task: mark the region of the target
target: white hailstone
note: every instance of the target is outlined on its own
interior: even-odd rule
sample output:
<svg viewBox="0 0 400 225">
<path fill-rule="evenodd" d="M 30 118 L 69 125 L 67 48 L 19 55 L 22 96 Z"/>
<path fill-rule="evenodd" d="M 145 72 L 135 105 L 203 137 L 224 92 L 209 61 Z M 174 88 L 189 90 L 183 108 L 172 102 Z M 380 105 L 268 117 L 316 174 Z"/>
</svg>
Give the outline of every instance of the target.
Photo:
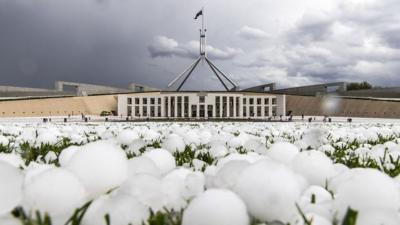
<svg viewBox="0 0 400 225">
<path fill-rule="evenodd" d="M 170 134 L 163 142 L 162 144 L 162 148 L 167 150 L 172 153 L 177 152 L 183 152 L 185 149 L 185 143 L 181 137 L 179 135 L 175 134 Z"/>
<path fill-rule="evenodd" d="M 25 171 L 24 184 L 29 183 L 31 179 L 40 174 L 50 169 L 56 168 L 57 167 L 53 164 L 41 164 L 36 162 L 32 162 L 25 168 L 24 173 Z"/>
<path fill-rule="evenodd" d="M 311 204 L 311 200 L 314 199 L 316 204 L 332 200 L 332 195 L 325 189 L 321 187 L 316 185 L 311 185 L 313 186 L 309 186 L 302 194 L 302 198 L 303 198 L 307 199 Z"/>
<path fill-rule="evenodd" d="M 294 145 L 290 143 L 286 142 L 277 142 L 279 143 L 274 143 L 267 151 L 266 155 L 272 159 L 285 164 L 289 165 L 296 155 L 299 154 L 299 149 Z"/>
<path fill-rule="evenodd" d="M 9 141 L 5 136 L 1 135 L 0 136 L 0 146 L 7 146 L 9 143 Z"/>
<path fill-rule="evenodd" d="M 282 164 L 269 160 L 262 160 L 248 167 L 243 171 L 238 180 L 234 189 L 237 194 L 244 200 L 251 215 L 260 220 L 265 221 L 271 221 L 278 220 L 284 222 L 289 222 L 297 212 L 294 204 L 299 200 L 302 188 L 298 181 L 298 176 L 292 172 L 289 168 Z"/>
<path fill-rule="evenodd" d="M 201 143 L 200 138 L 196 132 L 192 130 L 190 130 L 188 131 L 183 134 L 184 140 L 186 144 L 190 144 L 199 145 Z"/>
<path fill-rule="evenodd" d="M 78 146 L 70 146 L 62 150 L 60 154 L 58 160 L 59 158 L 59 163 L 61 166 L 65 166 L 67 165 L 69 161 L 78 150 L 80 150 L 80 147 Z"/>
<path fill-rule="evenodd" d="M 357 219 L 357 224 L 364 225 L 375 225 L 379 224 L 386 225 L 398 225 L 400 221 L 400 216 L 398 212 L 396 211 L 389 211 L 381 210 L 383 211 L 368 210 L 368 211 L 359 213 Z"/>
<path fill-rule="evenodd" d="M 247 161 L 243 160 L 234 160 L 228 162 L 221 167 L 216 174 L 214 178 L 213 176 L 211 187 L 219 188 L 223 188 L 230 189 L 234 187 L 241 174 L 242 171 L 250 165 L 251 164 Z"/>
<path fill-rule="evenodd" d="M 212 135 L 209 131 L 205 130 L 201 132 L 200 131 L 199 136 L 200 140 L 202 144 L 206 144 L 207 143 L 211 140 L 212 136 Z"/>
<path fill-rule="evenodd" d="M 246 207 L 242 200 L 234 193 L 228 190 L 220 189 L 210 189 L 201 194 L 191 201 L 189 205 L 183 214 L 182 225 L 249 225 L 249 217 L 246 210 Z"/>
<path fill-rule="evenodd" d="M 312 221 L 311 225 L 332 225 L 332 222 L 330 220 L 323 216 L 313 213 L 306 213 L 306 215 L 305 215 L 308 220 L 308 221 Z"/>
<path fill-rule="evenodd" d="M 261 147 L 259 146 L 263 146 L 263 145 L 260 140 L 254 138 L 250 138 L 252 139 L 249 139 L 245 142 L 243 146 L 246 150 L 251 151 L 255 151 L 255 152 Z"/>
<path fill-rule="evenodd" d="M 337 163 L 333 164 L 335 170 L 337 174 L 340 174 L 345 172 L 349 170 L 349 168 L 345 165 L 340 163 Z"/>
<path fill-rule="evenodd" d="M 54 151 L 50 151 L 45 155 L 44 159 L 46 163 L 55 162 L 53 161 L 57 160 L 57 156 L 55 152 Z"/>
<path fill-rule="evenodd" d="M 159 177 L 148 174 L 136 174 L 135 176 L 131 177 L 123 184 L 122 184 L 118 190 L 118 193 L 123 194 L 127 194 L 133 197 L 143 204 L 149 207 L 154 211 L 162 210 L 163 202 L 162 183 Z"/>
<path fill-rule="evenodd" d="M 163 190 L 165 197 L 166 206 L 173 209 L 178 210 L 186 205 L 186 201 L 204 190 L 204 186 L 205 180 L 204 175 L 200 172 L 192 172 L 191 170 L 184 168 L 177 168 L 166 175 L 163 179 Z"/>
<path fill-rule="evenodd" d="M 77 175 L 84 185 L 88 193 L 90 198 L 93 198 L 107 192 L 112 189 L 117 187 L 126 180 L 128 172 L 128 161 L 124 151 L 118 147 L 105 141 L 100 141 L 83 145 L 81 149 L 74 154 L 65 167 Z"/>
<path fill-rule="evenodd" d="M 132 140 L 134 140 L 139 138 L 139 136 L 135 131 L 128 129 L 123 129 L 118 135 L 117 139 L 119 144 L 126 145 L 128 145 L 134 141 Z"/>
<path fill-rule="evenodd" d="M 0 179 L 1 183 L 0 188 L 0 216 L 9 212 L 20 203 L 21 198 L 22 194 L 22 188 L 23 178 L 21 173 L 18 169 L 11 165 L 5 162 L 0 161 Z"/>
<path fill-rule="evenodd" d="M 83 218 L 82 225 L 106 225 L 105 215 L 108 215 L 110 219 L 111 225 L 125 225 L 129 224 L 134 225 L 142 225 L 145 220 L 149 217 L 149 211 L 147 207 L 139 202 L 138 200 L 131 196 L 117 193 L 118 194 L 105 195 L 98 198 L 91 204 Z"/>
<path fill-rule="evenodd" d="M 55 133 L 48 131 L 42 131 L 38 136 L 36 140 L 36 146 L 38 146 L 46 144 L 53 145 L 57 143 L 58 141 L 57 135 Z"/>
<path fill-rule="evenodd" d="M 295 172 L 302 175 L 307 179 L 309 183 L 314 185 L 325 186 L 327 180 L 336 175 L 336 172 L 331 159 L 327 157 L 324 153 L 314 150 L 304 151 L 300 153 L 293 159 L 292 163 L 292 167 Z"/>
<path fill-rule="evenodd" d="M 18 219 L 10 215 L 6 215 L 4 216 L 0 216 L 0 224 L 3 225 L 21 225 L 21 221 Z"/>
<path fill-rule="evenodd" d="M 140 157 L 135 157 L 128 160 L 128 177 L 131 178 L 138 174 L 147 174 L 155 176 L 159 176 L 161 175 L 161 171 L 160 170 L 157 166 L 151 159 L 142 156 Z"/>
<path fill-rule="evenodd" d="M 60 168 L 54 168 L 45 171 L 32 178 L 31 180 L 24 185 L 23 196 L 23 207 L 30 212 L 39 211 L 43 213 L 47 212 L 54 220 L 59 222 L 59 224 L 65 223 L 68 218 L 72 214 L 74 210 L 82 206 L 87 200 L 87 195 L 84 187 L 78 178 L 73 174 L 67 170 Z"/>
<path fill-rule="evenodd" d="M 231 138 L 230 138 L 227 143 L 228 146 L 233 148 L 237 148 L 243 146 L 245 139 L 240 136 L 235 137 L 235 136 Z"/>
<path fill-rule="evenodd" d="M 218 144 L 220 145 L 215 145 L 211 146 L 211 149 L 210 147 L 209 152 L 213 158 L 219 158 L 225 156 L 228 152 L 227 148 L 223 145 Z"/>
<path fill-rule="evenodd" d="M 164 149 L 152 149 L 154 150 L 146 151 L 143 155 L 143 157 L 149 158 L 151 160 L 155 163 L 160 170 L 162 174 L 165 174 L 172 170 L 176 167 L 176 164 L 175 159 L 171 153 Z"/>
<path fill-rule="evenodd" d="M 139 138 L 134 140 L 133 140 L 131 144 L 130 144 L 126 150 L 127 152 L 136 154 L 137 155 L 141 154 L 140 149 L 144 148 L 145 146 L 146 148 L 146 144 L 145 141 Z"/>
<path fill-rule="evenodd" d="M 335 150 L 335 149 L 332 145 L 328 144 L 327 144 L 320 146 L 318 149 L 319 151 L 332 154 Z"/>
<path fill-rule="evenodd" d="M 309 146 L 314 149 L 315 149 L 324 144 L 326 137 L 325 139 L 326 134 L 326 130 L 325 130 L 321 128 L 312 128 L 306 131 L 305 131 L 302 137 L 302 140 L 306 142 L 308 146 Z"/>
<path fill-rule="evenodd" d="M 400 195 L 398 187 L 394 180 L 387 175 L 374 169 L 353 169 L 339 176 L 332 180 L 332 187 L 335 193 L 335 208 L 343 215 L 345 210 L 349 207 L 355 210 L 362 212 L 372 209 L 376 210 L 393 211 L 397 211 L 400 204 Z"/>
<path fill-rule="evenodd" d="M 204 161 L 198 159 L 194 159 L 192 160 L 193 168 L 197 171 L 199 171 L 203 169 L 206 164 Z"/>
<path fill-rule="evenodd" d="M 24 162 L 20 155 L 19 155 L 12 153 L 7 154 L 5 153 L 0 153 L 0 161 L 2 161 L 10 164 L 14 166 L 15 167 L 19 168 L 20 167 L 25 167 Z"/>
</svg>

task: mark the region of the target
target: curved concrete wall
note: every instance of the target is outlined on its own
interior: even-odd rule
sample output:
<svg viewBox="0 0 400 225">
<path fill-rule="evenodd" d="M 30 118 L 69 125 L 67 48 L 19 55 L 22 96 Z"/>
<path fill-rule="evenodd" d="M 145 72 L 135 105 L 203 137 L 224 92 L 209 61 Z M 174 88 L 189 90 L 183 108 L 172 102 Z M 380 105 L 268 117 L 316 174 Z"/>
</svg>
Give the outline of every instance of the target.
<svg viewBox="0 0 400 225">
<path fill-rule="evenodd" d="M 90 115 L 99 115 L 103 111 L 117 111 L 117 96 L 113 95 L 103 95 L 101 96 L 73 97 L 53 98 L 37 99 L 4 101 L 0 101 L 0 117 L 33 117 L 54 116 L 77 115 L 83 114 Z"/>
<path fill-rule="evenodd" d="M 286 95 L 286 108 L 287 112 L 292 111 L 292 115 L 326 115 L 331 116 L 354 117 L 368 117 L 391 118 L 400 118 L 400 102 L 393 101 L 360 99 L 340 98 L 315 97 L 307 96 L 302 96 Z M 332 109 L 330 111 L 326 108 Z"/>
</svg>

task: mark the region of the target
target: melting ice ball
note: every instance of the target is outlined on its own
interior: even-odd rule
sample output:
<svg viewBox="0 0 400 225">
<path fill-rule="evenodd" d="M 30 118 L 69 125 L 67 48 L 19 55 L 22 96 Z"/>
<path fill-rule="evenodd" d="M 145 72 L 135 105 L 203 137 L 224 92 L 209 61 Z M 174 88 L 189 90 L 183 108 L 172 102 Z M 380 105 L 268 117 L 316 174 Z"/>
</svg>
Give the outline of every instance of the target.
<svg viewBox="0 0 400 225">
<path fill-rule="evenodd" d="M 234 193 L 228 190 L 222 189 L 209 189 L 192 200 L 189 205 L 184 212 L 182 221 L 182 225 L 249 225 L 249 217 L 246 210 L 246 206 L 242 200 Z"/>
<path fill-rule="evenodd" d="M 21 173 L 18 169 L 11 165 L 5 162 L 0 161 L 0 182 L 1 180 L 0 189 L 0 215 L 8 213 L 10 211 L 19 204 L 22 194 L 22 188 L 23 178 Z"/>
<path fill-rule="evenodd" d="M 128 175 L 128 160 L 123 150 L 116 146 L 104 141 L 100 141 L 91 143 L 84 146 L 80 150 L 75 153 L 66 166 L 66 168 L 73 172 L 83 183 L 91 198 L 98 196 L 118 186 L 125 181 Z"/>
</svg>

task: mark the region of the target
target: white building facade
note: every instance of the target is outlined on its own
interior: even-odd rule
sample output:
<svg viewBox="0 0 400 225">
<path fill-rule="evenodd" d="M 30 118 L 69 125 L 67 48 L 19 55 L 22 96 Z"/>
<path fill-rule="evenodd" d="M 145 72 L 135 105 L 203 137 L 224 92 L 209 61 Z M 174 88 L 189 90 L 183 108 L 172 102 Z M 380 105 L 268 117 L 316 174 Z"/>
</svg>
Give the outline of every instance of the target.
<svg viewBox="0 0 400 225">
<path fill-rule="evenodd" d="M 285 95 L 277 95 L 265 93 L 239 92 L 167 92 L 158 91 L 154 92 L 144 92 L 118 95 L 118 115 L 125 117 L 130 117 L 134 119 L 145 118 L 165 118 L 212 119 L 224 118 L 227 119 L 265 119 L 276 116 L 285 116 Z"/>
</svg>

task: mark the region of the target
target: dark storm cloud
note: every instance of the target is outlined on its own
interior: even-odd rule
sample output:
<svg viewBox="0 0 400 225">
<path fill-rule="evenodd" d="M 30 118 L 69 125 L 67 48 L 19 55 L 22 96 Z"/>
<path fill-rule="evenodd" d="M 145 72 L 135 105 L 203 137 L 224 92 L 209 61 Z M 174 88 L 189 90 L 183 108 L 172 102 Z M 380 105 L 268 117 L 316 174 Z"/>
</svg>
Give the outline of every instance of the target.
<svg viewBox="0 0 400 225">
<path fill-rule="evenodd" d="M 198 36 L 199 20 L 192 20 L 196 11 L 206 4 L 206 13 L 208 54 L 226 73 L 243 86 L 257 85 L 262 82 L 277 82 L 279 86 L 290 86 L 333 81 L 356 81 L 365 80 L 381 85 L 400 85 L 398 74 L 400 67 L 400 15 L 400 3 L 396 0 L 310 0 L 309 4 L 294 0 L 269 1 L 261 0 L 244 1 L 240 0 L 223 0 L 217 1 L 193 0 L 11 0 L 0 0 L 0 85 L 14 85 L 48 87 L 56 80 L 96 83 L 126 87 L 129 82 L 134 82 L 163 87 L 190 64 L 198 55 Z M 192 77 L 195 82 L 207 85 L 216 82 L 209 76 Z"/>
</svg>

